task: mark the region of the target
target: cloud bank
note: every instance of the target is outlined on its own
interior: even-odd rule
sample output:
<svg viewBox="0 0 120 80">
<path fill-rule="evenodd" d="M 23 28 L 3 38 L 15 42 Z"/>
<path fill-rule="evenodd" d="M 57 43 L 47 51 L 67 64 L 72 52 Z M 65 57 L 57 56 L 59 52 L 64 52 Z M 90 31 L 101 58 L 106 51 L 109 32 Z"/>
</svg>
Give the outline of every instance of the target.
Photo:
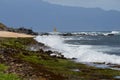
<svg viewBox="0 0 120 80">
<path fill-rule="evenodd" d="M 48 2 L 52 4 L 56 4 L 64 6 L 80 7 L 89 8 L 100 8 L 106 10 L 115 10 L 120 11 L 120 0 L 41 0 L 47 2 Z"/>
</svg>

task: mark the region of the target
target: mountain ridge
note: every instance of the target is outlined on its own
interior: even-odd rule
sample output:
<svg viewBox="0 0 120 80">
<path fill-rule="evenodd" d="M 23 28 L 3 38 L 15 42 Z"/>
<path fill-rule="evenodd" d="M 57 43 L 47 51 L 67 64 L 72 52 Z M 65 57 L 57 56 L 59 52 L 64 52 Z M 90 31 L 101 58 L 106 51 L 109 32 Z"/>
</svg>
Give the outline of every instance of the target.
<svg viewBox="0 0 120 80">
<path fill-rule="evenodd" d="M 3 6 L 0 8 L 1 10 L 1 15 L 0 20 L 9 26 L 19 27 L 24 26 L 28 28 L 32 28 L 31 27 L 36 31 L 41 32 L 45 32 L 52 31 L 55 25 L 59 31 L 77 31 L 75 30 L 84 31 L 91 31 L 96 30 L 94 31 L 111 30 L 120 30 L 120 22 L 119 24 L 120 18 L 120 12 L 118 11 L 112 11 L 114 10 L 106 11 L 99 8 L 91 8 L 73 7 L 63 6 L 50 4 L 42 1 L 36 1 L 30 0 L 28 4 L 28 1 L 23 1 L 23 0 L 18 3 L 17 1 L 13 3 L 9 3 L 8 2 L 6 6 L 9 4 L 10 7 L 11 5 L 11 8 L 7 8 L 7 7 Z M 25 3 L 23 5 L 19 5 L 23 2 Z M 9 12 L 9 16 L 8 14 Z"/>
</svg>

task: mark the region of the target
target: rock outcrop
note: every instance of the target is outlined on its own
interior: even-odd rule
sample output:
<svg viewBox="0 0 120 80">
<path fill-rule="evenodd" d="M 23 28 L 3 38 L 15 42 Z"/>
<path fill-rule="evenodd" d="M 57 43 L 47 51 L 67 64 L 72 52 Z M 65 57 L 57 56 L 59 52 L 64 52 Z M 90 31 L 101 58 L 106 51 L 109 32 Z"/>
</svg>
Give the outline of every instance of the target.
<svg viewBox="0 0 120 80">
<path fill-rule="evenodd" d="M 3 30 L 1 31 L 6 30 L 7 30 L 6 24 L 5 26 L 3 23 L 0 23 L 0 31 Z"/>
<path fill-rule="evenodd" d="M 17 28 L 12 28 L 8 27 L 2 23 L 0 23 L 0 31 L 8 31 L 12 32 L 23 33 L 31 35 L 38 35 L 38 33 L 33 31 L 32 29 L 28 29 L 23 27 Z"/>
</svg>

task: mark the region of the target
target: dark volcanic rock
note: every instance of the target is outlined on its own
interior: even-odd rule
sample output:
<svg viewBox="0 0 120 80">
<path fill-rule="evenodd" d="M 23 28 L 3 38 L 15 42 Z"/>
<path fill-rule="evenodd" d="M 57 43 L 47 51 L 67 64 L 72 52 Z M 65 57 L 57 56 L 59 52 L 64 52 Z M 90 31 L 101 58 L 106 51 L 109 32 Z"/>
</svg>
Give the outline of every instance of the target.
<svg viewBox="0 0 120 80">
<path fill-rule="evenodd" d="M 114 36 L 114 34 L 108 34 L 108 36 Z"/>
<path fill-rule="evenodd" d="M 38 35 L 38 33 L 33 31 L 32 29 L 28 29 L 23 27 L 17 29 L 15 28 L 10 28 L 5 25 L 2 23 L 0 23 L 0 31 L 5 31 L 16 32 L 28 34 L 33 35 Z"/>
<path fill-rule="evenodd" d="M 32 31 L 32 29 L 27 29 L 23 27 L 19 28 L 16 30 L 17 32 L 29 34 L 34 35 L 38 35 L 38 33 Z"/>
<path fill-rule="evenodd" d="M 73 36 L 73 34 L 69 33 L 64 33 L 66 34 L 62 34 L 62 36 Z"/>
<path fill-rule="evenodd" d="M 7 30 L 7 27 L 2 23 L 0 23 L 0 31 L 3 30 Z"/>
<path fill-rule="evenodd" d="M 22 27 L 17 29 L 13 28 L 7 28 L 7 31 L 14 32 L 23 33 L 33 35 L 38 35 L 38 33 L 33 31 L 34 30 L 23 28 L 25 27 Z"/>
</svg>

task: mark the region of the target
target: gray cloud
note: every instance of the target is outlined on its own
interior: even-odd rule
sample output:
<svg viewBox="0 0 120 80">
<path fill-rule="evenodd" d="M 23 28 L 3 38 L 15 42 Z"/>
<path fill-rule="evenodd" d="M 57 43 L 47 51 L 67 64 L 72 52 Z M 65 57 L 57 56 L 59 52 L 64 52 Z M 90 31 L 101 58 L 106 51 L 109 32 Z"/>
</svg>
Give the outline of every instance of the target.
<svg viewBox="0 0 120 80">
<path fill-rule="evenodd" d="M 78 7 L 91 8 L 100 8 L 106 10 L 115 10 L 120 11 L 120 0 L 44 0 L 42 1 L 48 2 L 52 4 L 56 4 L 66 6 L 71 6 Z"/>
</svg>

